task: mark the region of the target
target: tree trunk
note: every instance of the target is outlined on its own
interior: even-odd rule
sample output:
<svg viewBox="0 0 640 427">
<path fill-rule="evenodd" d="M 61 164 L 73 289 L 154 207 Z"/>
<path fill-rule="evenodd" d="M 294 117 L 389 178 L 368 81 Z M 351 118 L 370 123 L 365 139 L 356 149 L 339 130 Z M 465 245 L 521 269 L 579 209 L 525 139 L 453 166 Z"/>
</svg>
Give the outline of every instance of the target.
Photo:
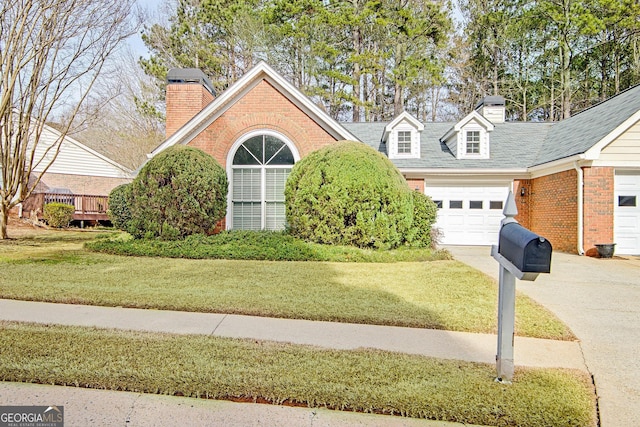
<svg viewBox="0 0 640 427">
<path fill-rule="evenodd" d="M 568 119 L 571 115 L 571 105 L 572 99 L 571 86 L 571 49 L 567 37 L 568 37 L 567 30 L 564 30 L 560 36 L 561 86 L 562 112 L 562 119 Z M 567 25 L 571 22 L 570 13 L 570 0 L 563 0 L 564 23 Z"/>
<path fill-rule="evenodd" d="M 360 107 L 361 97 L 361 72 L 359 58 L 353 62 L 353 80 L 354 78 L 353 95 L 354 100 L 353 103 L 353 109 L 352 122 L 361 122 L 360 114 L 361 115 Z M 359 28 L 355 28 L 352 33 L 354 54 L 359 56 L 361 52 L 361 37 Z"/>
<path fill-rule="evenodd" d="M 0 240 L 4 240 L 8 239 L 7 228 L 8 223 L 9 207 L 3 200 L 0 204 Z"/>
<path fill-rule="evenodd" d="M 404 73 L 397 72 L 400 75 L 396 75 L 394 87 L 394 118 L 398 115 L 403 112 L 404 106 L 404 101 L 402 96 L 403 86 L 400 82 L 400 79 L 405 79 Z M 395 69 L 399 71 L 399 67 L 400 67 L 404 58 L 404 51 L 402 43 L 397 43 L 396 48 Z"/>
<path fill-rule="evenodd" d="M 570 57 L 570 49 L 565 40 L 561 44 L 561 85 L 562 119 L 568 119 L 571 115 L 571 103 L 572 99 L 571 88 L 571 80 Z"/>
</svg>

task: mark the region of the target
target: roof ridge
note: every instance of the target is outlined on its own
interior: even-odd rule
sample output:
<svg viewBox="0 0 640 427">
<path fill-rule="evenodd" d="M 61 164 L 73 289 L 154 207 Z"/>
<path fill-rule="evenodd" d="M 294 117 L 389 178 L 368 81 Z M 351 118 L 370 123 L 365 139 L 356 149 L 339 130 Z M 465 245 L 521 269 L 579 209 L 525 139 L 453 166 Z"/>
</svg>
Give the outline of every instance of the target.
<svg viewBox="0 0 640 427">
<path fill-rule="evenodd" d="M 572 115 L 568 118 L 566 120 L 579 115 L 601 105 L 610 101 L 632 90 L 640 87 L 640 83 L 629 87 L 607 98 L 587 107 Z M 559 123 L 565 121 L 561 120 L 557 122 Z"/>
</svg>

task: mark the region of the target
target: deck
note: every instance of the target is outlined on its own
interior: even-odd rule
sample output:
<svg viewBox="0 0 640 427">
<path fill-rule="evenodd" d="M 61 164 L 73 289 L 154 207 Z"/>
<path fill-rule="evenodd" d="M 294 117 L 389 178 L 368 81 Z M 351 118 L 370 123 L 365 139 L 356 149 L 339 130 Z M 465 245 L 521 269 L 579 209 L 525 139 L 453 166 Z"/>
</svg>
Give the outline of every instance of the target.
<svg viewBox="0 0 640 427">
<path fill-rule="evenodd" d="M 31 196 L 30 204 L 31 209 L 38 212 L 38 217 L 41 218 L 44 210 L 44 206 L 49 203 L 56 202 L 63 203 L 75 206 L 75 211 L 73 217 L 73 221 L 105 221 L 109 220 L 107 213 L 108 207 L 108 196 L 96 195 L 71 194 L 55 193 L 38 193 Z"/>
</svg>

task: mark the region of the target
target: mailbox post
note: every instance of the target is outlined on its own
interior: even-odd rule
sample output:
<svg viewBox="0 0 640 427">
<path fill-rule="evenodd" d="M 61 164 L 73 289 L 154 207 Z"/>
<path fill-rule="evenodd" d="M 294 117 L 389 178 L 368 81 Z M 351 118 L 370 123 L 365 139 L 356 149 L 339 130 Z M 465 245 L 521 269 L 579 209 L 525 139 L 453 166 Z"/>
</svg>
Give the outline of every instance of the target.
<svg viewBox="0 0 640 427">
<path fill-rule="evenodd" d="M 551 244 L 544 238 L 537 235 L 519 224 L 514 218 L 518 213 L 513 194 L 510 192 L 503 211 L 505 217 L 501 223 L 498 246 L 492 246 L 491 255 L 500 263 L 498 306 L 498 346 L 496 359 L 497 381 L 510 383 L 513 377 L 514 369 L 514 338 L 515 316 L 515 279 L 530 281 L 535 280 L 540 273 L 549 273 L 552 249 Z"/>
</svg>

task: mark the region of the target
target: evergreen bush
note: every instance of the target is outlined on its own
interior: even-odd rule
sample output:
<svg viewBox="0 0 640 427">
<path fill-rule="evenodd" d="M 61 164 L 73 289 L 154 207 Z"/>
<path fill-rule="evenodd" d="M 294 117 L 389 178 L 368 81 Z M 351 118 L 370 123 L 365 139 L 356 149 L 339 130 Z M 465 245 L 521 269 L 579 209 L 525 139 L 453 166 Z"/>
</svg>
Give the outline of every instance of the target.
<svg viewBox="0 0 640 427">
<path fill-rule="evenodd" d="M 43 216 L 49 226 L 56 228 L 61 228 L 68 227 L 73 219 L 73 215 L 75 211 L 75 207 L 73 205 L 57 202 L 52 202 L 45 205 L 43 211 Z"/>
<path fill-rule="evenodd" d="M 213 157 L 197 149 L 181 145 L 176 145 L 165 150 L 154 157 L 143 167 L 131 185 L 131 197 L 130 204 L 131 218 L 127 230 L 136 238 L 160 238 L 170 240 L 182 238 L 189 235 L 201 233 L 212 234 L 217 224 L 225 215 L 228 185 L 225 171 Z"/>
<path fill-rule="evenodd" d="M 412 191 L 413 205 L 413 225 L 408 239 L 407 240 L 410 245 L 418 247 L 433 247 L 439 242 L 433 241 L 432 225 L 435 223 L 437 216 L 437 207 L 430 197 L 418 191 Z"/>
<path fill-rule="evenodd" d="M 289 230 L 292 235 L 314 242 L 327 244 L 351 245 L 363 248 L 393 248 L 405 243 L 410 232 L 413 220 L 413 205 L 411 192 L 404 178 L 387 157 L 370 147 L 358 142 L 341 141 L 309 154 L 294 166 L 285 186 L 286 213 Z"/>
<path fill-rule="evenodd" d="M 131 195 L 131 184 L 123 184 L 116 187 L 109 193 L 108 204 L 109 208 L 107 212 L 108 216 L 114 227 L 127 231 L 131 218 L 131 211 L 130 207 Z"/>
</svg>

